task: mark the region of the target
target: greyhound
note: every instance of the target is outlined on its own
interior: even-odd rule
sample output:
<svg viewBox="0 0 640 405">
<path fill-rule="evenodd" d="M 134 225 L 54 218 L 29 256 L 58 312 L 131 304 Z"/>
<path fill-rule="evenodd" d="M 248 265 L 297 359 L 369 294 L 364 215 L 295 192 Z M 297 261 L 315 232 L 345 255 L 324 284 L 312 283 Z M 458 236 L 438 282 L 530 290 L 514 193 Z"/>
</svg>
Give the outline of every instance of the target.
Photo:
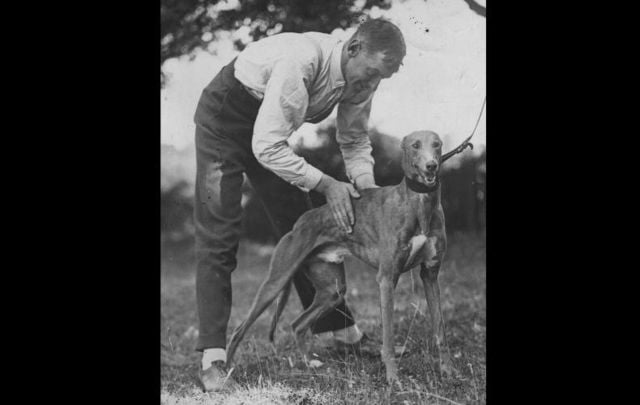
<svg viewBox="0 0 640 405">
<path fill-rule="evenodd" d="M 234 353 L 247 330 L 268 306 L 282 293 L 273 320 L 269 337 L 272 342 L 277 320 L 286 302 L 294 273 L 304 271 L 315 287 L 316 294 L 312 303 L 292 324 L 299 350 L 306 353 L 303 335 L 318 318 L 343 302 L 346 290 L 344 269 L 334 264 L 342 262 L 349 253 L 377 270 L 376 280 L 380 290 L 382 328 L 383 332 L 381 356 L 386 368 L 386 377 L 389 384 L 399 382 L 393 342 L 393 292 L 400 275 L 419 265 L 432 323 L 431 351 L 437 356 L 435 363 L 436 369 L 450 376 L 454 371 L 445 341 L 438 280 L 438 275 L 446 248 L 445 220 L 440 198 L 439 170 L 442 159 L 442 142 L 436 133 L 429 131 L 418 131 L 405 136 L 402 141 L 402 167 L 405 177 L 399 185 L 361 190 L 359 199 L 352 200 L 355 219 L 352 233 L 348 234 L 338 228 L 327 205 L 310 210 L 300 217 L 291 231 L 280 240 L 273 253 L 268 275 L 258 290 L 247 318 L 234 331 L 227 349 L 227 363 L 231 364 Z"/>
</svg>

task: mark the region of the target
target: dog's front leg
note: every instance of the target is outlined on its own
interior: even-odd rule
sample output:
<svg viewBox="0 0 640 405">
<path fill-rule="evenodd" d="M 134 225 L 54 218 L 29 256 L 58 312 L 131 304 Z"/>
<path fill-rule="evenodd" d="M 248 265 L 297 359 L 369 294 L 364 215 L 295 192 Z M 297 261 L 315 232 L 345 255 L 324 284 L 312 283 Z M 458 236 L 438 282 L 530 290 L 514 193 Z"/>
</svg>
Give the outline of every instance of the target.
<svg viewBox="0 0 640 405">
<path fill-rule="evenodd" d="M 393 294 L 395 285 L 393 271 L 393 266 L 382 264 L 377 275 L 377 280 L 379 284 L 380 292 L 381 315 L 383 335 L 383 340 L 381 352 L 381 356 L 386 368 L 386 375 L 389 386 L 395 383 L 399 383 L 397 366 L 395 361 L 393 320 L 394 300 Z"/>
<path fill-rule="evenodd" d="M 432 335 L 430 351 L 437 357 L 435 363 L 437 369 L 439 373 L 451 376 L 456 372 L 452 364 L 445 338 L 445 333 L 440 300 L 440 292 L 438 280 L 438 276 L 440 264 L 439 260 L 427 261 L 428 265 L 421 263 L 421 270 L 420 274 L 423 282 L 427 303 L 429 308 L 432 327 Z"/>
</svg>

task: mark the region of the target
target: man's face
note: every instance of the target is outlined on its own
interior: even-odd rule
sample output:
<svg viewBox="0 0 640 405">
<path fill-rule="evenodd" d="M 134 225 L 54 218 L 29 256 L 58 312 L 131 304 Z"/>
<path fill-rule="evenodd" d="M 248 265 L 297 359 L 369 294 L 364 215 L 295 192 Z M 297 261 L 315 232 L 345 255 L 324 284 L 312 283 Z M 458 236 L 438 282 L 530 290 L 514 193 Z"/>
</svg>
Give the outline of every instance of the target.
<svg viewBox="0 0 640 405">
<path fill-rule="evenodd" d="M 348 45 L 347 50 L 347 54 L 348 58 L 344 70 L 344 75 L 346 83 L 346 88 L 344 98 L 352 103 L 359 103 L 367 99 L 370 94 L 376 90 L 381 80 L 390 77 L 394 73 L 389 65 L 384 62 L 385 53 L 381 52 L 369 53 L 366 49 L 363 42 L 357 39 L 353 39 Z"/>
</svg>

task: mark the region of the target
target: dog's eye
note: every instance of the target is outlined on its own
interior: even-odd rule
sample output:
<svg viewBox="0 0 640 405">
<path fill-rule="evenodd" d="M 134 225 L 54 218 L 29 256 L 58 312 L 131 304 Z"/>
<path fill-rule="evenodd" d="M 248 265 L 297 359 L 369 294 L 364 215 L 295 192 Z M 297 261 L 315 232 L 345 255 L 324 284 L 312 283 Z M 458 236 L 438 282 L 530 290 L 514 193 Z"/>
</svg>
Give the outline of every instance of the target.
<svg viewBox="0 0 640 405">
<path fill-rule="evenodd" d="M 435 142 L 433 142 L 432 145 L 433 148 L 437 148 L 441 146 L 441 143 L 437 141 Z"/>
<path fill-rule="evenodd" d="M 420 143 L 421 142 L 417 141 L 416 142 L 412 144 L 412 147 L 416 149 L 419 149 L 420 147 Z"/>
</svg>

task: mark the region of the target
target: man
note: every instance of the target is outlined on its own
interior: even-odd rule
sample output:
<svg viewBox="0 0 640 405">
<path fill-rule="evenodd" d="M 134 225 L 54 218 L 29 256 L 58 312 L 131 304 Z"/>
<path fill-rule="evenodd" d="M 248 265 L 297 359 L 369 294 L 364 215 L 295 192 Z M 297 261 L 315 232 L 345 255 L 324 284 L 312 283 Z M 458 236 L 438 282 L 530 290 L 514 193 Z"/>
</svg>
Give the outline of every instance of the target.
<svg viewBox="0 0 640 405">
<path fill-rule="evenodd" d="M 388 21 L 372 19 L 361 24 L 355 34 L 345 42 L 323 33 L 283 33 L 260 40 L 244 49 L 236 59 L 222 69 L 202 93 L 195 116 L 197 165 L 195 207 L 197 273 L 196 286 L 200 327 L 197 350 L 203 352 L 201 380 L 206 391 L 221 389 L 225 377 L 226 333 L 231 307 L 231 273 L 235 268 L 242 219 L 241 188 L 244 172 L 263 203 L 278 237 L 287 233 L 301 214 L 312 207 L 307 192 L 314 190 L 324 195 L 336 222 L 346 232 L 351 232 L 353 217 L 350 197 L 359 198 L 358 190 L 375 187 L 370 143 L 367 132 L 368 121 L 373 95 L 381 79 L 389 77 L 398 70 L 407 50 L 400 29 Z M 310 165 L 290 148 L 286 140 L 305 122 L 319 122 L 328 116 L 337 104 L 337 137 L 344 160 L 347 174 L 354 185 L 338 181 Z M 335 340 L 344 344 L 358 343 L 362 337 L 346 305 L 342 305 L 316 322 L 312 329 L 313 334 L 332 332 Z M 311 304 L 315 292 L 311 283 L 302 273 L 294 277 L 294 284 L 305 309 Z"/>
</svg>

